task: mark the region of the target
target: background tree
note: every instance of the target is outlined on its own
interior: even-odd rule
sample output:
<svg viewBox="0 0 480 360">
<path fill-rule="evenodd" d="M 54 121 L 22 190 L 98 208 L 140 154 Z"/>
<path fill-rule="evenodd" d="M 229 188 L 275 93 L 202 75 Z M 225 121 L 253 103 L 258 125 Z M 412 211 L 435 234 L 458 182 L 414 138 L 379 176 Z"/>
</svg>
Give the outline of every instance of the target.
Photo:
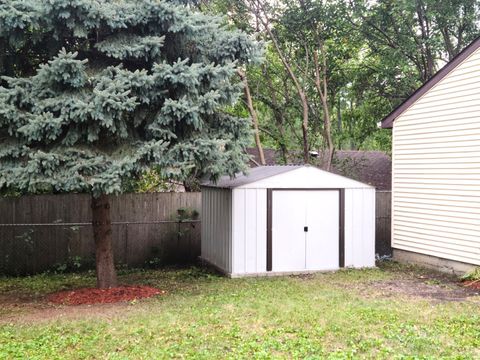
<svg viewBox="0 0 480 360">
<path fill-rule="evenodd" d="M 297 87 L 281 58 L 273 41 L 268 44 L 265 63 L 260 68 L 249 67 L 249 79 L 253 102 L 257 104 L 260 129 L 264 144 L 279 149 L 284 161 L 293 161 L 301 150 L 305 161 L 305 142 L 309 149 L 331 149 L 333 143 L 337 149 L 353 149 L 390 151 L 390 132 L 376 128 L 380 120 L 480 34 L 479 21 L 480 8 L 475 0 L 449 0 L 445 1 L 425 0 L 403 1 L 384 0 L 374 1 L 339 0 L 333 1 L 307 0 L 284 1 L 239 0 L 228 3 L 244 3 L 234 7 L 230 14 L 251 31 L 268 40 L 273 36 L 294 74 L 304 94 L 305 102 L 301 101 Z M 307 134 L 300 132 L 304 123 L 306 107 L 308 112 Z M 326 60 L 326 67 L 316 66 L 315 53 L 321 66 Z M 328 90 L 323 97 L 321 91 L 326 83 Z M 225 0 L 212 0 L 216 5 Z M 270 25 L 270 34 L 265 25 L 266 21 Z M 330 132 L 332 139 L 326 137 Z"/>
<path fill-rule="evenodd" d="M 399 102 L 411 93 L 422 83 L 426 82 L 446 62 L 450 60 L 479 35 L 480 31 L 479 22 L 480 18 L 479 7 L 475 0 L 448 0 L 444 1 L 428 0 L 397 1 L 391 0 L 380 0 L 374 3 L 351 0 L 351 5 L 353 10 L 352 23 L 357 30 L 361 32 L 367 43 L 369 52 L 381 58 L 380 71 L 384 73 L 385 78 L 384 83 L 392 83 L 390 94 L 384 91 L 384 95 Z M 387 87 L 383 84 L 383 91 Z"/>
<path fill-rule="evenodd" d="M 0 43 L 6 51 L 0 55 L 3 76 L 0 91 L 0 188 L 14 188 L 29 192 L 88 192 L 92 194 L 92 220 L 96 250 L 97 285 L 102 288 L 116 286 L 116 278 L 111 240 L 111 228 L 108 195 L 121 192 L 125 181 L 155 166 L 164 178 L 184 179 L 191 175 L 217 177 L 223 174 L 233 174 L 245 168 L 247 157 L 244 150 L 250 136 L 249 122 L 221 111 L 236 101 L 242 89 L 242 84 L 233 81 L 237 67 L 258 58 L 258 47 L 245 33 L 224 27 L 221 19 L 194 11 L 193 5 L 182 5 L 172 1 L 118 1 L 70 0 L 34 1 L 14 0 L 0 4 Z"/>
</svg>

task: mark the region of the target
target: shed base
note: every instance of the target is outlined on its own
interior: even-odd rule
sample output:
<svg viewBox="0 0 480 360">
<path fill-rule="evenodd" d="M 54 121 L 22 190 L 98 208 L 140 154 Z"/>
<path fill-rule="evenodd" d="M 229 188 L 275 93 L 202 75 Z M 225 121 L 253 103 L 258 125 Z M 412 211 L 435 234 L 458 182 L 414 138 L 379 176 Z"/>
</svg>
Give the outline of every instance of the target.
<svg viewBox="0 0 480 360">
<path fill-rule="evenodd" d="M 306 275 L 320 273 L 326 273 L 333 272 L 346 269 L 355 269 L 352 267 L 343 268 L 339 268 L 328 270 L 299 271 L 279 272 L 272 271 L 268 272 L 246 273 L 231 273 L 226 271 L 220 267 L 203 258 L 199 257 L 202 264 L 213 269 L 221 274 L 230 278 L 235 278 L 258 277 L 272 277 L 281 276 L 302 275 Z M 371 267 L 366 267 L 354 268 L 357 269 L 375 268 L 375 266 Z"/>
<path fill-rule="evenodd" d="M 326 270 L 304 271 L 297 271 L 277 272 L 273 271 L 269 272 L 265 272 L 257 273 L 228 274 L 229 277 L 234 278 L 257 277 L 274 277 L 281 276 L 304 275 L 308 275 L 318 273 L 325 273 L 334 272 L 342 269 L 332 269 L 330 270 Z"/>
<path fill-rule="evenodd" d="M 477 266 L 461 262 L 418 253 L 397 249 L 393 249 L 393 259 L 399 262 L 404 263 L 419 265 L 432 269 L 447 273 L 458 275 L 461 275 L 471 271 Z"/>
</svg>

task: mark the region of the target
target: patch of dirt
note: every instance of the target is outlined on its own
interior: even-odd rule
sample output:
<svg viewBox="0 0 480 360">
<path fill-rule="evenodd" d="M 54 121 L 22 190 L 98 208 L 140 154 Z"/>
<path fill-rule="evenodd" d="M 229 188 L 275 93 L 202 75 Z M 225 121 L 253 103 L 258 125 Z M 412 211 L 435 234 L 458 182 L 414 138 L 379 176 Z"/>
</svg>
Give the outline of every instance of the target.
<svg viewBox="0 0 480 360">
<path fill-rule="evenodd" d="M 304 273 L 302 274 L 297 274 L 289 275 L 289 277 L 294 278 L 296 278 L 302 280 L 310 280 L 314 278 L 316 274 L 312 273 Z"/>
<path fill-rule="evenodd" d="M 47 322 L 52 320 L 56 321 L 64 319 L 75 320 L 90 318 L 102 319 L 108 321 L 117 316 L 124 316 L 125 312 L 130 312 L 134 309 L 140 311 L 149 307 L 148 303 L 140 302 L 136 303 L 131 301 L 125 302 L 88 304 L 72 306 L 63 304 L 56 304 L 48 300 L 48 296 L 41 296 L 30 294 L 6 293 L 0 293 L 0 324 L 21 323 L 23 324 Z M 166 293 L 157 289 L 155 290 L 160 291 L 159 295 Z M 70 293 L 73 291 L 65 291 L 65 293 Z"/>
<path fill-rule="evenodd" d="M 476 280 L 472 281 L 464 281 L 463 284 L 464 286 L 472 289 L 477 290 L 480 292 L 480 280 Z"/>
<path fill-rule="evenodd" d="M 380 281 L 372 284 L 372 286 L 381 291 L 383 296 L 390 296 L 398 294 L 403 295 L 425 298 L 440 301 L 463 301 L 472 296 L 479 295 L 480 292 L 460 286 L 454 283 L 438 283 L 434 281 L 423 281 L 420 279 L 398 279 L 400 280 Z"/>
<path fill-rule="evenodd" d="M 74 305 L 97 304 L 113 303 L 137 300 L 138 299 L 151 297 L 156 295 L 165 294 L 165 291 L 155 288 L 147 286 L 123 286 L 106 289 L 88 288 L 84 288 L 67 291 L 63 291 L 51 294 L 47 296 L 47 300 L 52 303 L 62 305 Z"/>
<path fill-rule="evenodd" d="M 90 318 L 110 320 L 116 316 L 120 316 L 124 315 L 126 311 L 131 310 L 132 304 L 123 302 L 119 303 L 88 305 L 80 305 L 76 306 L 58 305 L 49 304 L 44 301 L 39 303 L 33 303 L 17 304 L 14 306 L 6 306 L 4 315 L 0 314 L 0 325 L 5 324 L 18 323 L 23 324 L 40 323 L 52 321 L 58 321 L 63 319 L 74 320 L 81 320 Z"/>
</svg>

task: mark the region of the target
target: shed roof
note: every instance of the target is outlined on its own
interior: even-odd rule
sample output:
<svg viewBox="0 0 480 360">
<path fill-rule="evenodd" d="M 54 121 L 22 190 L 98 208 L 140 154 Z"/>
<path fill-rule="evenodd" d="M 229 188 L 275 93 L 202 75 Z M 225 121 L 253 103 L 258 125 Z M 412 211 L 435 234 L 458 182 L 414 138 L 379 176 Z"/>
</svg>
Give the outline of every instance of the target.
<svg viewBox="0 0 480 360">
<path fill-rule="evenodd" d="M 373 186 L 378 190 L 391 190 L 391 157 L 385 153 L 380 151 L 348 150 L 335 150 L 331 172 Z M 276 165 L 280 158 L 280 154 L 274 149 L 265 148 L 264 150 L 266 165 Z M 254 157 L 250 164 L 252 168 L 258 166 L 260 162 L 257 148 L 247 148 L 247 153 Z M 323 164 L 326 162 L 327 155 L 327 151 L 321 151 L 317 159 L 313 159 L 314 165 L 321 169 Z M 295 164 L 298 164 L 303 154 L 292 151 L 288 154 L 294 158 L 290 160 Z"/>
<path fill-rule="evenodd" d="M 394 120 L 398 117 L 422 96 L 433 87 L 480 47 L 480 37 L 475 40 L 456 56 L 449 62 L 402 103 L 383 119 L 381 123 L 382 128 L 392 128 Z"/>
<path fill-rule="evenodd" d="M 277 166 L 262 166 L 249 169 L 248 174 L 239 174 L 236 178 L 231 178 L 227 176 L 221 177 L 216 183 L 208 181 L 201 185 L 205 187 L 225 188 L 229 189 L 238 188 L 293 188 L 297 189 L 334 188 L 374 188 L 371 186 L 343 176 L 319 169 L 316 167 L 308 165 L 279 165 Z"/>
<path fill-rule="evenodd" d="M 242 173 L 238 174 L 233 178 L 226 176 L 221 177 L 216 183 L 211 181 L 209 181 L 202 183 L 202 186 L 223 188 L 234 188 L 245 185 L 277 175 L 303 167 L 303 165 L 276 165 L 272 166 L 261 166 L 249 169 L 247 174 Z"/>
</svg>

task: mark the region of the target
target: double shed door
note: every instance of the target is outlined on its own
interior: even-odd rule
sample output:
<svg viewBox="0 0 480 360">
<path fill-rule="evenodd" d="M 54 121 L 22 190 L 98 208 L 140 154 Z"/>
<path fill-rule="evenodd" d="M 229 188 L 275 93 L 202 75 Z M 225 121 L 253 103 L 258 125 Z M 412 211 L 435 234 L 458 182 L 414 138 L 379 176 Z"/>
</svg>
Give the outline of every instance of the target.
<svg viewBox="0 0 480 360">
<path fill-rule="evenodd" d="M 339 210 L 340 203 L 339 190 L 272 190 L 272 271 L 283 272 L 313 270 L 330 270 L 339 268 Z"/>
</svg>

